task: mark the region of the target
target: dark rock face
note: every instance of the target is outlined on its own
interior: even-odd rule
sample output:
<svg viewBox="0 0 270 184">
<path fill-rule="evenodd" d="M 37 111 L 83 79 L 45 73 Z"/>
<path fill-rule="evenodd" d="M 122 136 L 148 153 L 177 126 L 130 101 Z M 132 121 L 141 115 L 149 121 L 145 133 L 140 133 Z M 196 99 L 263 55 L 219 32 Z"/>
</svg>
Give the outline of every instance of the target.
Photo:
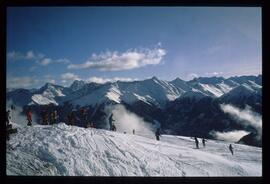
<svg viewBox="0 0 270 184">
<path fill-rule="evenodd" d="M 242 137 L 238 142 L 239 143 L 253 146 L 262 147 L 262 141 L 261 136 L 257 133 L 252 132 L 252 133 L 249 134 Z"/>
</svg>

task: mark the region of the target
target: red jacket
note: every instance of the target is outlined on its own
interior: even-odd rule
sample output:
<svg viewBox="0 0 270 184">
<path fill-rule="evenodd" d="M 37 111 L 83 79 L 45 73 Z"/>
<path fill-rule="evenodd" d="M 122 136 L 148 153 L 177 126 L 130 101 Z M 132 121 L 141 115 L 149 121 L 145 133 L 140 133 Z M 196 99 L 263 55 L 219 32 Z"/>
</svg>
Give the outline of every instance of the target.
<svg viewBox="0 0 270 184">
<path fill-rule="evenodd" d="M 32 114 L 30 110 L 28 113 L 27 111 L 27 120 L 33 121 L 32 120 Z"/>
</svg>

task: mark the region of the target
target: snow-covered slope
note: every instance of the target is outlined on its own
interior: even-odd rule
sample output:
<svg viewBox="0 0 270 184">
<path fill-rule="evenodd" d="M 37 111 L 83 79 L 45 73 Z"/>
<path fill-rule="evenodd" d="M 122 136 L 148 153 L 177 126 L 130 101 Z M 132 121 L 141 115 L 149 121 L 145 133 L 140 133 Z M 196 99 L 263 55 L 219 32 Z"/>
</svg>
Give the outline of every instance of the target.
<svg viewBox="0 0 270 184">
<path fill-rule="evenodd" d="M 195 149 L 194 140 L 188 137 L 165 135 L 161 135 L 161 141 L 156 141 L 153 135 L 148 135 L 148 138 L 138 135 L 126 134 L 91 128 L 87 129 L 73 126 L 68 126 L 63 123 L 55 125 L 36 125 L 29 127 L 18 126 L 18 133 L 11 135 L 10 141 L 7 143 L 6 158 L 7 164 L 6 171 L 7 175 L 34 175 L 89 176 L 262 176 L 262 153 L 260 148 L 237 144 L 233 144 L 235 153 L 232 157 L 229 151 L 227 142 L 208 140 L 205 148 Z"/>
<path fill-rule="evenodd" d="M 46 83 L 45 85 L 32 96 L 32 101 L 36 104 L 42 105 L 53 104 L 58 105 L 57 100 L 57 98 L 62 97 L 64 97 L 69 94 L 67 89 L 61 86 L 55 85 L 50 83 Z"/>
<path fill-rule="evenodd" d="M 254 98 L 261 98 L 261 88 L 257 88 L 257 90 L 254 89 L 245 83 L 235 88 L 229 92 L 225 94 L 220 97 L 220 100 L 224 102 L 229 102 L 231 103 L 237 101 L 241 101 L 241 100 L 253 97 Z"/>
</svg>

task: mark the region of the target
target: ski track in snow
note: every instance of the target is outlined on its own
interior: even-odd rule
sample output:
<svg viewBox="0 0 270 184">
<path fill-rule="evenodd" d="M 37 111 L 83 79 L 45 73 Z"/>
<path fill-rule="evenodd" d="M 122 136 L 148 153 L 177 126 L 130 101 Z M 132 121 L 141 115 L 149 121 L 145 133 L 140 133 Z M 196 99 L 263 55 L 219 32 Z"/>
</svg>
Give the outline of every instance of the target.
<svg viewBox="0 0 270 184">
<path fill-rule="evenodd" d="M 204 149 L 200 141 L 200 149 L 195 149 L 195 145 L 194 140 L 189 137 L 166 135 L 161 135 L 161 141 L 155 141 L 153 134 L 147 138 L 139 135 L 126 134 L 91 128 L 87 129 L 68 125 L 61 123 L 56 125 L 35 125 L 32 127 L 21 126 L 14 124 L 18 129 L 18 133 L 10 135 L 10 140 L 7 144 L 6 156 L 7 162 L 7 175 L 24 175 L 83 176 L 188 176 L 262 176 L 262 157 L 261 148 L 254 147 L 238 144 L 234 144 L 234 149 L 235 155 L 232 156 L 228 148 L 229 143 L 221 141 L 208 140 Z"/>
</svg>

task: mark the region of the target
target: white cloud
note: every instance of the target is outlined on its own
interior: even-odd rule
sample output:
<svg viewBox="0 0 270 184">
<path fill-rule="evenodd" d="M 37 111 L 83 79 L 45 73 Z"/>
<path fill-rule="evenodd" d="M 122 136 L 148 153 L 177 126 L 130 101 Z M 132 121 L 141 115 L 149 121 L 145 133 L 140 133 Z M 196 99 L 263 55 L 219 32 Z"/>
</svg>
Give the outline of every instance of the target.
<svg viewBox="0 0 270 184">
<path fill-rule="evenodd" d="M 191 80 L 195 78 L 198 78 L 198 75 L 194 73 L 191 73 L 187 75 L 187 80 Z"/>
<path fill-rule="evenodd" d="M 215 76 L 219 76 L 223 74 L 223 72 L 208 72 L 204 74 L 208 77 Z"/>
<path fill-rule="evenodd" d="M 221 104 L 220 106 L 222 111 L 223 110 L 226 113 L 230 114 L 233 118 L 243 125 L 246 126 L 251 126 L 255 128 L 260 135 L 262 131 L 262 119 L 261 115 L 257 113 L 252 111 L 247 105 L 245 109 L 240 109 L 232 105 L 228 104 Z"/>
<path fill-rule="evenodd" d="M 56 81 L 53 79 L 48 79 L 47 82 L 54 84 L 56 84 Z"/>
<path fill-rule="evenodd" d="M 233 142 L 237 142 L 238 141 L 244 136 L 248 134 L 249 134 L 249 132 L 242 130 L 236 130 L 228 132 L 223 132 L 213 131 L 209 133 L 216 138 L 216 139 L 221 140 Z"/>
<path fill-rule="evenodd" d="M 26 54 L 20 52 L 14 51 L 8 53 L 7 56 L 8 59 L 16 61 L 14 60 L 37 60 L 41 59 L 45 57 L 45 55 L 41 53 L 35 53 L 34 51 L 30 50 L 29 51 L 25 53 Z"/>
<path fill-rule="evenodd" d="M 109 78 L 97 77 L 91 77 L 85 80 L 88 82 L 91 82 L 98 83 L 102 84 L 108 82 L 124 81 L 128 82 L 131 81 L 139 80 L 137 79 L 128 78 L 118 77 Z"/>
<path fill-rule="evenodd" d="M 37 62 L 40 64 L 44 66 L 47 66 L 48 64 L 57 63 L 68 64 L 71 62 L 69 60 L 64 58 L 65 59 L 58 59 L 54 60 L 50 58 L 45 58 L 42 60 Z"/>
<path fill-rule="evenodd" d="M 29 59 L 34 59 L 35 57 L 35 55 L 33 51 L 28 51 L 26 55 L 26 58 Z"/>
<path fill-rule="evenodd" d="M 35 62 L 43 66 L 47 66 L 48 64 L 57 63 L 68 64 L 71 62 L 68 59 L 64 58 L 57 59 L 53 59 L 49 57 L 46 57 L 45 59 L 45 55 L 41 53 L 35 53 L 34 51 L 30 50 L 29 51 L 25 53 L 26 54 L 20 52 L 14 51 L 10 52 L 7 54 L 7 58 L 14 61 L 17 60 L 22 60 L 37 61 Z M 32 71 L 36 68 L 33 68 L 29 70 Z"/>
<path fill-rule="evenodd" d="M 61 75 L 62 83 L 66 83 L 71 82 L 75 80 L 80 80 L 79 76 L 74 74 L 75 73 L 65 73 Z"/>
<path fill-rule="evenodd" d="M 63 58 L 64 59 L 60 59 L 54 60 L 55 63 L 59 63 L 68 64 L 70 63 L 70 60 Z"/>
<path fill-rule="evenodd" d="M 7 55 L 7 58 L 13 60 L 19 60 L 24 58 L 24 56 L 19 52 L 11 51 L 13 52 L 9 52 Z"/>
<path fill-rule="evenodd" d="M 56 80 L 52 78 L 54 77 L 52 76 L 48 74 L 49 75 L 45 75 L 44 77 L 44 81 L 47 82 L 54 84 L 56 84 Z"/>
<path fill-rule="evenodd" d="M 147 65 L 155 65 L 160 64 L 161 61 L 166 52 L 164 49 L 160 48 L 156 48 L 152 49 L 142 49 L 138 50 L 136 49 L 130 50 L 125 51 L 127 52 L 120 53 L 116 51 L 112 52 L 108 51 L 104 53 L 98 54 L 100 55 L 94 54 L 92 54 L 92 55 L 85 63 L 81 64 L 72 64 L 68 65 L 68 69 L 97 69 L 103 71 L 112 71 L 129 70 L 146 66 Z"/>
<path fill-rule="evenodd" d="M 39 81 L 39 80 L 35 78 L 37 77 L 22 76 L 24 77 L 7 77 L 7 87 L 10 88 L 27 88 L 35 86 Z"/>
<path fill-rule="evenodd" d="M 29 71 L 33 71 L 38 67 L 35 66 L 33 66 L 29 68 Z"/>
<path fill-rule="evenodd" d="M 51 63 L 53 61 L 49 58 L 45 58 L 41 60 L 40 63 L 41 65 L 45 66 Z"/>
</svg>

